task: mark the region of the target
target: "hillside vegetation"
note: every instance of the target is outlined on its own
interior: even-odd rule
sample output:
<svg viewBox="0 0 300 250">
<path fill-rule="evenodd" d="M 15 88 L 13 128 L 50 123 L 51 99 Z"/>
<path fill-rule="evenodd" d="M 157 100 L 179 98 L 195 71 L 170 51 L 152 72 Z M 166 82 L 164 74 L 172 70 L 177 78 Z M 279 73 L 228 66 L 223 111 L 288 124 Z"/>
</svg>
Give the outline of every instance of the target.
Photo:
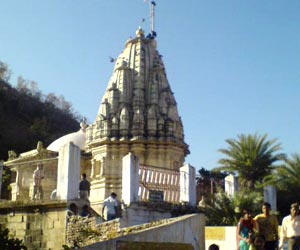
<svg viewBox="0 0 300 250">
<path fill-rule="evenodd" d="M 68 133 L 77 131 L 79 128 L 79 120 L 78 116 L 72 113 L 70 104 L 65 101 L 63 97 L 57 97 L 53 94 L 49 94 L 45 97 L 36 87 L 37 83 L 25 81 L 22 77 L 19 77 L 16 89 L 7 82 L 0 78 L 0 160 L 7 160 L 9 150 L 13 150 L 18 154 L 36 148 L 37 142 L 42 141 L 45 148 L 54 140 Z"/>
</svg>

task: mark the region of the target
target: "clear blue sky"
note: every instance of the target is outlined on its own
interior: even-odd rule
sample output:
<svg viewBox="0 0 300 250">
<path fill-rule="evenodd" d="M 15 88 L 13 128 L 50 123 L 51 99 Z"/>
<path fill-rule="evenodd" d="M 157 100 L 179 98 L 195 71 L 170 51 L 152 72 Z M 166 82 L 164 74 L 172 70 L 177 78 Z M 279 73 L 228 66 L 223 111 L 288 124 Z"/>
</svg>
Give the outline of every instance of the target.
<svg viewBox="0 0 300 250">
<path fill-rule="evenodd" d="M 185 160 L 197 168 L 204 167 L 210 169 L 217 166 L 217 162 L 222 156 L 217 150 L 226 146 L 225 139 L 236 138 L 238 134 L 268 134 L 268 139 L 277 138 L 282 145 L 282 151 L 289 154 L 300 151 L 300 0 L 294 0 L 250 0 L 214 0 L 204 1 L 200 0 L 178 1 L 156 0 L 156 26 L 158 49 L 163 56 L 169 82 L 174 93 L 183 122 L 186 142 L 190 145 L 191 154 Z M 123 49 L 125 41 L 134 34 L 140 23 L 147 33 L 149 29 L 149 5 L 142 0 L 44 0 L 10 0 L 1 2 L 0 43 L 0 60 L 6 62 L 13 71 L 12 85 L 15 85 L 16 78 L 21 74 L 25 79 L 37 81 L 39 89 L 45 94 L 53 92 L 57 95 L 63 95 L 67 101 L 71 102 L 75 111 L 84 116 L 91 122 L 95 120 L 100 102 L 113 69 L 113 64 L 109 62 L 109 56 L 117 57 Z M 141 24 L 142 18 L 147 20 Z"/>
</svg>

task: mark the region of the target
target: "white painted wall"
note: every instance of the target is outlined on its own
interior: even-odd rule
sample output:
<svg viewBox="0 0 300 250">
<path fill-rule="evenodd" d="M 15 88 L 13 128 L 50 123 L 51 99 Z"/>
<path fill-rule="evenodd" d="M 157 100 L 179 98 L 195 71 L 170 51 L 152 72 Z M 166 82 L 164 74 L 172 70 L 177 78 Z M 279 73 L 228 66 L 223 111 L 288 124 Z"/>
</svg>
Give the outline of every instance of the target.
<svg viewBox="0 0 300 250">
<path fill-rule="evenodd" d="M 139 162 L 138 158 L 131 153 L 128 153 L 127 155 L 123 157 L 122 162 L 122 196 L 121 198 L 126 205 L 130 205 L 131 202 L 139 200 L 138 199 L 139 177 Z"/>
<path fill-rule="evenodd" d="M 228 227 L 209 227 L 218 230 L 219 228 L 221 232 L 222 231 L 225 229 L 224 238 L 222 237 L 223 235 L 222 233 L 213 235 L 212 236 L 213 239 L 209 239 L 206 234 L 205 239 L 205 249 L 208 250 L 209 246 L 212 244 L 217 244 L 220 248 L 220 250 L 226 250 L 237 249 L 236 246 L 236 227 L 231 226 L 233 227 L 226 226 Z M 207 227 L 205 228 L 210 228 L 208 227 Z M 219 238 L 217 237 L 220 236 Z"/>
<path fill-rule="evenodd" d="M 264 201 L 270 203 L 271 205 L 272 210 L 276 211 L 277 209 L 277 192 L 275 187 L 270 185 L 269 185 L 265 187 L 264 188 Z"/>
<path fill-rule="evenodd" d="M 78 198 L 79 183 L 80 177 L 80 148 L 75 145 L 71 142 L 62 147 L 59 151 L 58 169 L 57 184 L 57 198 L 60 200 L 70 200 Z"/>
<path fill-rule="evenodd" d="M 180 168 L 180 202 L 187 202 L 191 205 L 195 206 L 196 204 L 196 195 L 195 168 L 188 164 L 187 164 Z"/>
</svg>

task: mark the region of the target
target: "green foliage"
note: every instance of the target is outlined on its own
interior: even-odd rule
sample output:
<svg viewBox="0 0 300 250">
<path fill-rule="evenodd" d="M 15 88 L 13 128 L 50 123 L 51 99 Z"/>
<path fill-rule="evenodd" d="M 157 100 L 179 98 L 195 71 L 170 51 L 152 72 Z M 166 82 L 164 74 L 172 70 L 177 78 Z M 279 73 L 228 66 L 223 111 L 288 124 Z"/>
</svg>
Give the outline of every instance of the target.
<svg viewBox="0 0 300 250">
<path fill-rule="evenodd" d="M 26 250 L 27 248 L 27 247 L 23 245 L 22 240 L 15 238 L 9 236 L 9 230 L 7 229 L 2 230 L 0 227 L 0 249 L 3 250 Z"/>
<path fill-rule="evenodd" d="M 204 181 L 209 183 L 212 178 L 215 181 L 219 182 L 223 180 L 229 174 L 225 172 L 214 171 L 208 170 L 202 167 L 202 168 L 198 170 L 199 175 L 196 179 L 198 183 L 199 182 Z"/>
<path fill-rule="evenodd" d="M 1 119 L 0 128 L 1 132 L 0 139 L 0 160 L 6 160 L 8 156 L 7 152 L 10 150 L 14 150 L 17 154 L 31 150 L 36 147 L 38 141 L 42 141 L 45 146 L 47 146 L 56 139 L 68 133 L 77 131 L 79 128 L 79 119 L 71 111 L 70 105 L 64 104 L 64 97 L 56 98 L 61 101 L 60 107 L 55 106 L 60 104 L 57 101 L 56 105 L 48 101 L 44 100 L 42 95 L 36 86 L 37 84 L 32 81 L 28 83 L 24 80 L 19 80 L 19 88 L 17 89 L 5 82 L 0 80 L 0 121 Z"/>
<path fill-rule="evenodd" d="M 215 169 L 221 171 L 228 171 L 232 173 L 237 173 L 239 177 L 240 184 L 245 187 L 254 188 L 256 182 L 262 182 L 263 178 L 271 173 L 274 168 L 273 164 L 277 161 L 285 159 L 285 155 L 281 153 L 277 153 L 281 148 L 276 139 L 267 140 L 267 135 L 259 136 L 257 134 L 253 135 L 248 135 L 240 134 L 237 139 L 227 139 L 228 148 L 218 150 L 222 153 L 226 155 L 226 157 L 219 160 L 221 166 Z"/>
<path fill-rule="evenodd" d="M 0 79 L 4 81 L 9 81 L 10 78 L 12 73 L 7 64 L 1 61 L 0 62 Z"/>
<path fill-rule="evenodd" d="M 290 209 L 290 204 L 294 202 L 300 202 L 300 195 L 299 191 L 300 187 L 300 154 L 293 154 L 292 156 L 284 160 L 283 164 L 274 170 L 274 172 L 264 178 L 265 185 L 274 185 L 277 189 L 277 197 L 280 202 L 278 202 L 278 207 L 279 211 L 283 214 L 288 214 Z"/>
<path fill-rule="evenodd" d="M 251 192 L 248 190 L 244 190 L 240 192 L 236 192 L 232 198 L 228 196 L 225 192 L 219 190 L 218 194 L 211 196 L 211 198 L 206 201 L 205 213 L 207 218 L 207 225 L 214 226 L 235 226 L 238 222 L 241 216 L 241 212 L 245 209 L 254 213 L 259 213 L 262 201 L 263 201 L 262 192 L 251 190 Z"/>
<path fill-rule="evenodd" d="M 221 188 L 224 189 L 224 180 L 228 173 L 224 172 L 214 171 L 208 170 L 202 167 L 202 168 L 198 170 L 199 175 L 196 179 L 197 183 L 197 188 L 198 196 L 201 197 L 203 196 L 206 197 L 215 192 L 217 188 Z"/>
</svg>

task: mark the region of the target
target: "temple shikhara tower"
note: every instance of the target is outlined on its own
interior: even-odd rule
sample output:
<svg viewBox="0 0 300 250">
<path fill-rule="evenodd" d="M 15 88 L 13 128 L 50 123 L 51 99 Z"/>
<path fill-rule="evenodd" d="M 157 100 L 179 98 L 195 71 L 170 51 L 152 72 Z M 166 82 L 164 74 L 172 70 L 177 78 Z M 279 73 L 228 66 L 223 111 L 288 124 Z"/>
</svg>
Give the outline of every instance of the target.
<svg viewBox="0 0 300 250">
<path fill-rule="evenodd" d="M 188 147 L 184 140 L 183 127 L 181 119 L 178 114 L 177 104 L 168 82 L 164 65 L 162 61 L 162 57 L 157 50 L 157 43 L 153 36 L 145 37 L 143 29 L 139 28 L 136 32 L 136 37 L 127 41 L 124 50 L 116 60 L 115 66 L 99 109 L 96 121 L 87 128 L 86 135 L 86 151 L 92 153 L 92 172 L 91 176 L 99 189 L 110 189 L 111 185 L 115 189 L 121 189 L 122 165 L 122 158 L 130 152 L 138 157 L 140 165 L 176 171 L 183 166 L 185 157 L 188 153 Z M 103 199 L 107 192 L 101 192 L 100 195 Z"/>
</svg>

